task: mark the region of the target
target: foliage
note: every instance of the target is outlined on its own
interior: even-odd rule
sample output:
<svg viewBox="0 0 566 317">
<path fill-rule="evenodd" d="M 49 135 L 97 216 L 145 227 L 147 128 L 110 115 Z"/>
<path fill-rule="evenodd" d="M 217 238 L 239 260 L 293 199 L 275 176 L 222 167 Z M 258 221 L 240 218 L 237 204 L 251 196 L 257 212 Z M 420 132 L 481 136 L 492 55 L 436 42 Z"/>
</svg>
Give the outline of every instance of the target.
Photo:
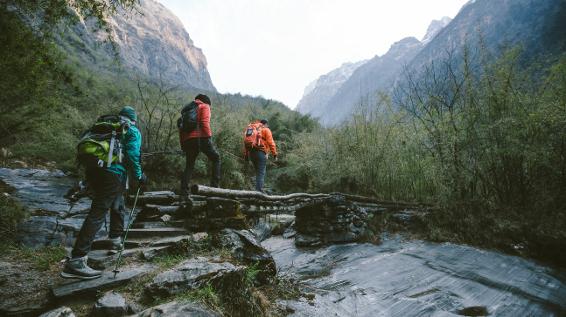
<svg viewBox="0 0 566 317">
<path fill-rule="evenodd" d="M 28 211 L 16 201 L 7 194 L 5 193 L 0 193 L 0 238 L 6 245 L 14 241 L 16 234 L 17 225 L 23 221 L 28 215 Z"/>
</svg>

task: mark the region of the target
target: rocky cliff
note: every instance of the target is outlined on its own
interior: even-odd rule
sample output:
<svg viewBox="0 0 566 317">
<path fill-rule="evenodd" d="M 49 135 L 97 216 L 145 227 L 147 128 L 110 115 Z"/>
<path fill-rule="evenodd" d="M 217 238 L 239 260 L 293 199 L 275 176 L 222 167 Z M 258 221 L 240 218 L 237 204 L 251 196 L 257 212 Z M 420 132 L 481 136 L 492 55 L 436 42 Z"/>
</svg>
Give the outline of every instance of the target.
<svg viewBox="0 0 566 317">
<path fill-rule="evenodd" d="M 192 40 L 181 22 L 174 14 L 161 4 L 153 0 L 141 0 L 137 12 L 119 12 L 116 16 L 109 18 L 109 24 L 112 30 L 112 35 L 118 50 L 114 52 L 107 40 L 107 33 L 96 31 L 92 21 L 82 21 L 71 27 L 60 40 L 61 46 L 72 56 L 76 56 L 83 64 L 118 71 L 112 59 L 114 53 L 118 53 L 120 65 L 119 69 L 135 77 L 143 76 L 153 81 L 163 81 L 170 85 L 211 91 L 216 91 L 207 69 L 207 61 L 201 49 L 195 46 Z"/>
<path fill-rule="evenodd" d="M 422 44 L 415 38 L 409 37 L 393 44 L 387 53 L 381 57 L 377 56 L 373 58 L 358 68 L 341 86 L 337 91 L 329 100 L 325 108 L 321 113 L 320 120 L 323 125 L 334 125 L 348 119 L 352 113 L 361 107 L 372 105 L 379 99 L 379 92 L 389 92 L 403 68 L 416 54 L 422 48 Z"/>
<path fill-rule="evenodd" d="M 346 63 L 326 74 L 321 76 L 306 87 L 302 98 L 297 105 L 296 110 L 302 113 L 309 114 L 315 117 L 320 117 L 324 114 L 327 104 L 330 99 L 338 90 L 342 85 L 352 74 L 355 70 L 366 62 L 365 60 L 355 63 Z"/>
<path fill-rule="evenodd" d="M 562 0 L 537 1 L 533 0 L 502 0 L 498 1 L 482 0 L 470 0 L 451 22 L 448 17 L 436 20 L 431 23 L 421 43 L 415 39 L 405 39 L 393 45 L 389 52 L 381 57 L 375 57 L 357 69 L 340 87 L 324 107 L 320 107 L 315 116 L 319 117 L 322 124 L 333 125 L 346 121 L 359 106 L 373 106 L 377 100 L 379 92 L 391 92 L 393 88 L 405 84 L 405 74 L 412 74 L 414 80 L 419 80 L 420 72 L 435 61 L 437 65 L 446 60 L 450 54 L 454 65 L 461 63 L 465 46 L 469 47 L 475 58 L 482 54 L 490 54 L 493 58 L 505 48 L 518 47 L 522 49 L 521 61 L 524 66 L 528 66 L 535 62 L 551 62 L 562 56 L 566 48 L 566 2 Z M 300 107 L 299 111 L 309 112 Z"/>
</svg>

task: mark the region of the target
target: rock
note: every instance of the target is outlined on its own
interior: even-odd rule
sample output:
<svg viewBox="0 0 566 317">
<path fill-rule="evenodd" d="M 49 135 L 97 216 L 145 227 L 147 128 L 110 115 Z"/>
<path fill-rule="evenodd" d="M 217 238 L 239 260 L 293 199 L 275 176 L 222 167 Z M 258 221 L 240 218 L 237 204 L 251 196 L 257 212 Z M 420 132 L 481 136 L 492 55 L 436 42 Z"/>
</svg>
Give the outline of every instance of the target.
<svg viewBox="0 0 566 317">
<path fill-rule="evenodd" d="M 257 223 L 251 230 L 257 238 L 258 241 L 262 241 L 270 237 L 271 236 L 272 228 L 270 224 L 262 219 L 260 219 Z"/>
<path fill-rule="evenodd" d="M 134 278 L 142 276 L 152 270 L 152 266 L 148 265 L 131 269 L 121 268 L 121 271 L 114 278 L 114 273 L 109 271 L 103 272 L 102 277 L 91 280 L 73 280 L 66 283 L 52 288 L 52 292 L 55 298 L 59 299 L 72 297 L 75 296 L 87 296 L 92 295 L 99 291 L 126 284 Z"/>
<path fill-rule="evenodd" d="M 96 317 L 110 317 L 123 316 L 127 315 L 128 311 L 128 306 L 124 297 L 120 294 L 113 291 L 109 291 L 96 301 L 93 311 L 93 315 Z"/>
<path fill-rule="evenodd" d="M 141 317 L 159 317 L 163 316 L 172 317 L 183 317 L 187 316 L 202 317 L 218 317 L 222 315 L 212 312 L 204 308 L 197 304 L 188 302 L 183 302 L 183 303 L 174 301 L 169 303 L 154 307 L 148 309 L 134 316 Z"/>
<path fill-rule="evenodd" d="M 41 315 L 38 317 L 75 317 L 75 315 L 71 309 L 68 307 L 65 306 L 52 310 Z"/>
<path fill-rule="evenodd" d="M 220 247 L 230 250 L 233 257 L 245 263 L 258 265 L 262 272 L 260 279 L 269 276 L 274 276 L 276 273 L 276 265 L 270 253 L 265 249 L 261 245 L 251 231 L 247 230 L 224 229 L 213 237 L 213 242 Z"/>
<path fill-rule="evenodd" d="M 297 246 L 306 247 L 311 247 L 334 243 L 347 243 L 360 241 L 366 237 L 368 233 L 368 217 L 366 212 L 354 204 L 345 200 L 342 196 L 336 196 L 301 208 L 296 211 L 296 219 L 295 223 L 296 237 L 295 242 Z"/>
<path fill-rule="evenodd" d="M 462 309 L 457 312 L 458 315 L 467 316 L 487 316 L 490 314 L 485 306 L 470 306 L 472 307 L 467 307 Z"/>
<path fill-rule="evenodd" d="M 286 228 L 282 235 L 284 237 L 282 238 L 288 239 L 292 238 L 296 236 L 295 224 L 294 220 L 293 223 Z"/>
<path fill-rule="evenodd" d="M 188 233 L 184 228 L 180 228 L 164 227 L 166 228 L 161 228 L 139 229 L 130 229 L 128 236 L 130 238 L 148 238 L 165 237 L 169 237 L 182 235 L 186 235 Z"/>
<path fill-rule="evenodd" d="M 269 214 L 271 215 L 267 215 L 268 222 L 269 222 L 273 229 L 272 232 L 273 235 L 280 235 L 294 222 L 296 217 L 294 215 L 284 214 L 279 214 L 273 215 Z"/>
<path fill-rule="evenodd" d="M 224 278 L 231 275 L 239 275 L 243 272 L 243 267 L 237 267 L 230 263 L 226 262 L 216 263 L 205 257 L 197 257 L 183 262 L 175 267 L 156 276 L 153 281 L 145 285 L 145 294 L 152 299 L 162 298 L 183 292 L 188 290 L 195 289 L 212 280 Z"/>
</svg>

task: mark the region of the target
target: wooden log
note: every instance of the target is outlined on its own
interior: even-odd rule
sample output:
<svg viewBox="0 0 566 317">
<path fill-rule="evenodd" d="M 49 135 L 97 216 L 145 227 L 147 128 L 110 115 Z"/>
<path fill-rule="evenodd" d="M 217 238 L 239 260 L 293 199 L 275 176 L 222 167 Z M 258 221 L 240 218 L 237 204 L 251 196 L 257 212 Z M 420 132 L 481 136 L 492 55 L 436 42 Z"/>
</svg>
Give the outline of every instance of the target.
<svg viewBox="0 0 566 317">
<path fill-rule="evenodd" d="M 395 209 L 404 208 L 423 208 L 432 207 L 432 205 L 423 203 L 411 203 L 409 202 L 397 201 L 379 200 L 374 198 L 356 195 L 346 194 L 335 192 L 330 195 L 341 195 L 349 201 L 355 203 L 368 204 L 368 207 L 374 207 L 369 204 L 372 204 L 380 207 L 391 208 L 397 208 Z"/>
<path fill-rule="evenodd" d="M 150 204 L 163 205 L 169 205 L 175 202 L 179 201 L 179 196 L 174 194 L 173 192 L 166 191 L 162 192 L 153 192 L 145 193 L 138 197 L 138 206 Z M 128 197 L 128 201 L 130 204 L 134 202 L 136 196 L 132 195 Z"/>
<path fill-rule="evenodd" d="M 329 194 L 319 194 L 297 193 L 286 195 L 268 195 L 257 191 L 235 190 L 216 188 L 200 185 L 193 185 L 191 189 L 192 193 L 197 195 L 221 197 L 235 199 L 246 199 L 264 201 L 283 201 L 297 199 L 329 198 Z"/>
</svg>

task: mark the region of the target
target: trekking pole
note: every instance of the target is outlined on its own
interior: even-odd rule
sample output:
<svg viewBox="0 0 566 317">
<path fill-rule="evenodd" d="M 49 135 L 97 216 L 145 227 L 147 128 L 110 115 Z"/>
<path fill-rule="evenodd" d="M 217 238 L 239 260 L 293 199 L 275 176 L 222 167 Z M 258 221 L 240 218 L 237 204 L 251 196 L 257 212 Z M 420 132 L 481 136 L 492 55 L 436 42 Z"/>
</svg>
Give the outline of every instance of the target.
<svg viewBox="0 0 566 317">
<path fill-rule="evenodd" d="M 141 185 L 138 185 L 138 187 L 135 198 L 134 203 L 129 215 L 128 224 L 122 243 L 122 245 L 118 254 L 118 258 L 115 267 L 113 271 L 114 275 L 115 279 L 118 272 L 119 273 L 118 269 L 121 262 L 122 256 L 122 254 L 124 250 L 126 241 L 131 225 L 133 221 L 133 216 L 137 203 L 139 195 L 141 189 Z"/>
</svg>

